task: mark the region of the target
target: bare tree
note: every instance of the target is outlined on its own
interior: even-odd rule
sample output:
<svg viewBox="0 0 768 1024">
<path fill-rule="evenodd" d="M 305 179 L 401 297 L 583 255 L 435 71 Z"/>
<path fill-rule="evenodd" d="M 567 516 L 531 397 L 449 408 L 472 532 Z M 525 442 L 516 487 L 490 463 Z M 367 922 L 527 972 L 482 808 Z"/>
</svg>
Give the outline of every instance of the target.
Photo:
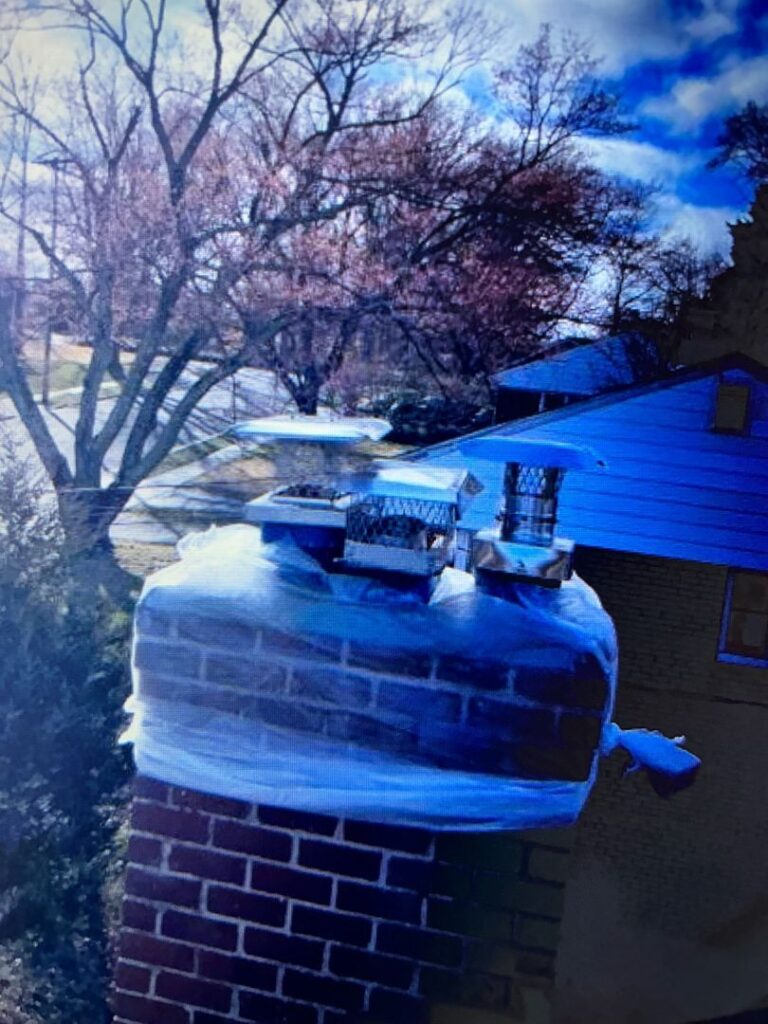
<svg viewBox="0 0 768 1024">
<path fill-rule="evenodd" d="M 35 400 L 9 332 L 7 301 L 0 324 L 0 356 L 6 386 L 57 494 L 62 521 L 73 550 L 108 544 L 108 529 L 136 486 L 171 450 L 185 422 L 208 391 L 290 333 L 300 338 L 307 322 L 302 302 L 273 304 L 256 301 L 269 274 L 285 274 L 296 239 L 316 225 L 329 225 L 365 200 L 353 181 L 322 181 L 319 171 L 350 138 L 419 118 L 448 86 L 466 54 L 460 43 L 465 17 L 446 27 L 414 15 L 406 0 L 270 0 L 257 20 L 235 2 L 201 0 L 196 15 L 204 46 L 192 65 L 207 69 L 199 76 L 184 66 L 166 0 L 138 5 L 121 0 L 113 11 L 92 0 L 61 0 L 31 11 L 26 27 L 74 32 L 80 41 L 81 60 L 73 78 L 59 84 L 38 110 L 27 101 L 11 60 L 4 63 L 0 94 L 3 109 L 29 128 L 33 144 L 68 164 L 58 251 L 41 223 L 5 203 L 1 213 L 24 232 L 52 264 L 92 351 L 83 386 L 71 463 L 57 445 Z M 401 64 L 435 49 L 447 39 L 442 67 L 408 99 L 401 90 L 376 86 L 370 74 L 382 62 Z M 218 144 L 228 136 L 249 156 L 252 177 L 233 184 L 217 157 Z M 138 324 L 129 365 L 120 364 L 119 314 Z M 219 358 L 207 364 L 192 385 L 178 392 L 183 373 L 217 342 Z M 98 416 L 101 388 L 110 373 L 120 381 L 120 392 L 103 418 Z M 112 476 L 104 471 L 109 451 L 118 459 Z"/>
<path fill-rule="evenodd" d="M 623 195 L 586 160 L 579 143 L 584 134 L 615 134 L 627 130 L 614 96 L 602 89 L 596 78 L 596 66 L 579 42 L 567 36 L 557 42 L 546 25 L 532 44 L 521 47 L 510 63 L 495 72 L 495 93 L 500 132 L 438 110 L 400 133 L 411 137 L 379 160 L 379 166 L 393 165 L 386 191 L 381 246 L 392 251 L 399 267 L 392 299 L 396 322 L 437 385 L 444 391 L 487 391 L 490 375 L 514 358 L 542 344 L 565 319 L 580 319 L 595 258 L 608 245 L 607 224 Z"/>
<path fill-rule="evenodd" d="M 751 99 L 741 110 L 726 119 L 722 130 L 717 139 L 718 152 L 708 165 L 713 168 L 728 164 L 736 166 L 757 183 L 768 181 L 768 102 L 760 105 Z"/>
<path fill-rule="evenodd" d="M 0 120 L 3 129 L 1 146 L 3 155 L 2 171 L 0 175 L 0 202 L 14 205 L 18 213 L 18 224 L 15 230 L 15 248 L 14 271 L 15 289 L 13 315 L 13 332 L 18 346 L 24 334 L 27 299 L 27 235 L 23 226 L 27 221 L 32 189 L 30 178 L 32 127 L 28 119 L 7 112 Z M 23 62 L 19 72 L 17 88 L 24 98 L 25 105 L 31 110 L 35 108 L 39 91 L 39 78 L 31 72 L 28 62 Z"/>
</svg>

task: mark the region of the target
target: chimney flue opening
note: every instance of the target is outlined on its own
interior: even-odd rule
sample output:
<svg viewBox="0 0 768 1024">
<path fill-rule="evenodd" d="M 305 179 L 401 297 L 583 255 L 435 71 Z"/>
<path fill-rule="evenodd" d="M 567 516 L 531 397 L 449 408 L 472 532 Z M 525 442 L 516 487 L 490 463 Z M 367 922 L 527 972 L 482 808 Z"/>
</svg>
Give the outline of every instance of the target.
<svg viewBox="0 0 768 1024">
<path fill-rule="evenodd" d="M 459 451 L 468 458 L 504 464 L 503 481 L 503 505 L 496 517 L 496 527 L 477 530 L 472 543 L 471 565 L 479 580 L 487 581 L 489 572 L 504 575 L 509 579 L 543 585 L 556 585 L 571 578 L 573 541 L 556 535 L 559 496 L 566 470 L 592 470 L 605 468 L 605 462 L 589 449 L 565 443 L 521 440 L 498 435 L 469 438 L 459 444 Z"/>
</svg>

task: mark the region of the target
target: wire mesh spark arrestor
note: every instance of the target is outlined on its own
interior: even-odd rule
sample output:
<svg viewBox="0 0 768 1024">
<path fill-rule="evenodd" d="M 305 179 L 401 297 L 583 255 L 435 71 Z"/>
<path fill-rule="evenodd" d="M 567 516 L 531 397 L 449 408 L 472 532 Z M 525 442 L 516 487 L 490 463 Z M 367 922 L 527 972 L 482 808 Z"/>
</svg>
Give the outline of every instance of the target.
<svg viewBox="0 0 768 1024">
<path fill-rule="evenodd" d="M 372 473 L 348 479 L 347 485 L 352 495 L 348 509 L 343 561 L 348 566 L 421 576 L 435 575 L 451 562 L 457 522 L 471 498 L 481 489 L 479 482 L 465 469 L 425 469 L 408 462 L 377 463 Z"/>
</svg>

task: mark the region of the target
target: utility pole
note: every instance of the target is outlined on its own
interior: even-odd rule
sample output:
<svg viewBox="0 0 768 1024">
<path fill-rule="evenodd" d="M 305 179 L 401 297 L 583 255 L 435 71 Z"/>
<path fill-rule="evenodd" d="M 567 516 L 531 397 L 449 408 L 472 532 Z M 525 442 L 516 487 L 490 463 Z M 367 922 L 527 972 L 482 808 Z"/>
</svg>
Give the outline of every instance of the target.
<svg viewBox="0 0 768 1024">
<path fill-rule="evenodd" d="M 55 277 L 55 261 L 57 241 L 58 221 L 58 209 L 59 175 L 61 168 L 73 160 L 57 156 L 37 158 L 34 163 L 47 166 L 52 170 L 52 211 L 51 234 L 51 255 L 49 261 L 49 305 L 44 346 L 44 356 L 42 380 L 42 402 L 45 407 L 49 407 L 50 387 L 50 369 L 53 327 L 53 284 Z"/>
<path fill-rule="evenodd" d="M 29 191 L 28 171 L 31 130 L 29 122 L 25 121 L 21 127 L 21 174 L 19 204 L 19 223 L 17 237 L 16 268 L 16 284 L 13 313 L 15 343 L 20 350 L 24 336 L 27 279 L 26 278 L 26 228 Z"/>
</svg>

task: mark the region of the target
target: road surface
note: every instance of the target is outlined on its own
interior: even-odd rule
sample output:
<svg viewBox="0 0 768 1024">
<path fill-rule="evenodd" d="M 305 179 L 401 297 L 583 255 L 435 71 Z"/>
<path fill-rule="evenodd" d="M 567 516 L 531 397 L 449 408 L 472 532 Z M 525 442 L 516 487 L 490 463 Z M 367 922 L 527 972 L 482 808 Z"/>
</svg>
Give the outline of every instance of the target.
<svg viewBox="0 0 768 1024">
<path fill-rule="evenodd" d="M 242 452 L 236 445 L 150 478 L 137 489 L 124 513 L 119 517 L 112 530 L 114 540 L 153 543 L 172 543 L 193 524 L 236 517 L 243 501 L 229 493 L 211 494 L 210 474 L 217 466 L 241 460 Z M 180 432 L 176 449 L 184 448 L 220 434 L 235 421 L 290 410 L 290 399 L 270 371 L 245 368 L 232 379 L 217 384 L 205 395 Z M 74 438 L 80 388 L 70 388 L 52 395 L 52 408 L 39 407 L 57 446 L 72 466 L 74 461 Z M 0 424 L 18 444 L 22 454 L 37 462 L 35 450 L 8 397 L 0 395 Z M 162 423 L 207 365 L 192 362 L 169 395 L 160 417 Z M 107 452 L 101 482 L 107 484 L 117 473 L 133 416 Z M 96 428 L 104 424 L 115 401 L 116 386 L 108 383 L 97 405 Z M 205 487 L 196 487 L 196 480 L 207 476 Z M 254 495 L 268 488 L 266 483 L 260 487 L 254 484 Z M 158 373 L 164 360 L 158 360 L 152 372 Z"/>
</svg>

